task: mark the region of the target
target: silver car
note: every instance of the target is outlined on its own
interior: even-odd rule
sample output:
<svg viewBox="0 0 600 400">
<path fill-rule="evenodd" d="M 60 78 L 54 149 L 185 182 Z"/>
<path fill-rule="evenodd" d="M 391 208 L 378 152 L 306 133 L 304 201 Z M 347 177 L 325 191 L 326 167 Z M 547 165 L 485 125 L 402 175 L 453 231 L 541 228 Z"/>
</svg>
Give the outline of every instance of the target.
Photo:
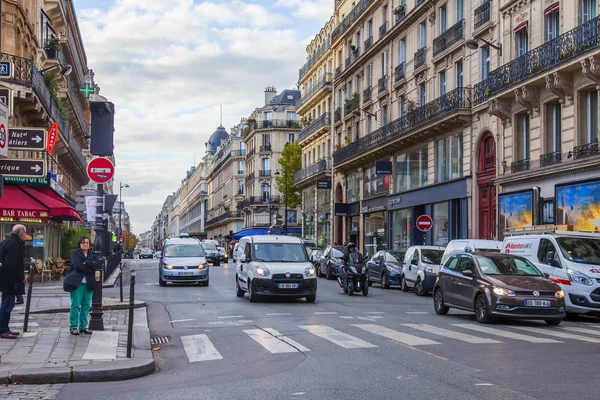
<svg viewBox="0 0 600 400">
<path fill-rule="evenodd" d="M 160 286 L 166 286 L 168 282 L 177 283 L 198 283 L 205 286 L 209 286 L 209 268 L 203 247 L 197 239 L 174 238 L 166 240 L 160 257 L 159 266 L 159 282 Z"/>
<path fill-rule="evenodd" d="M 206 258 L 209 262 L 214 264 L 212 265 L 219 266 L 220 264 L 220 259 L 219 250 L 218 250 L 216 245 L 210 242 L 201 242 L 201 246 L 203 247 Z"/>
</svg>

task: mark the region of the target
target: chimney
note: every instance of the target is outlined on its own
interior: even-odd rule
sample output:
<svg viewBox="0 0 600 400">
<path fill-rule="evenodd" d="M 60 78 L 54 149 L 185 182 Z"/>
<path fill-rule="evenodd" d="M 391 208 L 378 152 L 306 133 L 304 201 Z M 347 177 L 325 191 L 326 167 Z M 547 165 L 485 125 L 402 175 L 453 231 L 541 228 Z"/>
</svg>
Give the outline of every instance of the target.
<svg viewBox="0 0 600 400">
<path fill-rule="evenodd" d="M 265 94 L 265 105 L 269 105 L 272 99 L 273 100 L 277 95 L 277 91 L 275 87 L 271 86 L 267 87 L 266 87 L 264 92 Z"/>
</svg>

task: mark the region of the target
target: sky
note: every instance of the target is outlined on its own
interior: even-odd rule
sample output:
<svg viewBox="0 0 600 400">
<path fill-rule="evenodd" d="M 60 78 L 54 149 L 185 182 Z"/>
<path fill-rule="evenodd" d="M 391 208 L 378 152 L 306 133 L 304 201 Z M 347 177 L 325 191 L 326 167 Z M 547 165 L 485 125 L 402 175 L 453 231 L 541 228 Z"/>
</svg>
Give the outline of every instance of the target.
<svg viewBox="0 0 600 400">
<path fill-rule="evenodd" d="M 283 89 L 296 89 L 299 69 L 306 60 L 306 47 L 329 19 L 333 11 L 334 0 L 217 0 L 209 1 L 187 0 L 74 0 L 89 68 L 93 70 L 102 95 L 115 104 L 115 147 L 116 169 L 114 188 L 118 191 L 120 181 L 131 187 L 123 189 L 123 200 L 131 219 L 133 233 L 139 233 L 150 229 L 167 196 L 178 189 L 186 172 L 205 155 L 205 142 L 220 123 L 220 104 L 223 108 L 223 126 L 228 130 L 256 108 L 264 105 L 264 88 L 274 85 L 280 93 Z"/>
</svg>

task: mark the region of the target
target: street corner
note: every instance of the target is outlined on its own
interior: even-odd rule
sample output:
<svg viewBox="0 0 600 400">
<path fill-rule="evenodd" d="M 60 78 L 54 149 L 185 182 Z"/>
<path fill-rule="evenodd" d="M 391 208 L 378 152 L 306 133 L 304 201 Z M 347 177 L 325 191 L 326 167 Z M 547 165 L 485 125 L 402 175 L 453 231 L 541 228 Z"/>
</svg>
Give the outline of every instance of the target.
<svg viewBox="0 0 600 400">
<path fill-rule="evenodd" d="M 138 378 L 148 375 L 154 372 L 156 368 L 154 359 L 150 353 L 150 357 L 128 359 L 97 365 L 72 367 L 71 376 L 71 382 L 98 382 L 128 380 Z"/>
</svg>

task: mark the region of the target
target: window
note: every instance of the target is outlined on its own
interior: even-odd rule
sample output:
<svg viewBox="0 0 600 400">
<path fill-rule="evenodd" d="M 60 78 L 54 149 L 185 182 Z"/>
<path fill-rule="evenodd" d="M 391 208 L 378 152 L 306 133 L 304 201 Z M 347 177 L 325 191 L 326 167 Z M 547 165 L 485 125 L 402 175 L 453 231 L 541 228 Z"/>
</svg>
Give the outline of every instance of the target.
<svg viewBox="0 0 600 400">
<path fill-rule="evenodd" d="M 455 80 L 456 84 L 456 88 L 462 88 L 463 86 L 463 65 L 462 61 L 459 61 L 455 63 L 455 73 L 456 77 Z"/>
<path fill-rule="evenodd" d="M 243 195 L 244 193 L 244 181 L 242 180 L 238 180 L 237 183 L 238 191 L 238 195 Z"/>
<path fill-rule="evenodd" d="M 347 83 L 347 99 L 350 100 L 352 99 L 353 91 L 353 85 L 351 81 Z"/>
<path fill-rule="evenodd" d="M 528 51 L 528 28 L 525 24 L 522 28 L 515 32 L 516 48 L 516 56 L 519 57 L 526 54 Z"/>
<path fill-rule="evenodd" d="M 346 180 L 346 202 L 351 203 L 356 202 L 360 200 L 360 180 L 358 172 L 354 172 L 347 175 Z"/>
<path fill-rule="evenodd" d="M 270 121 L 272 120 L 272 113 L 270 112 L 265 112 L 265 120 Z"/>
<path fill-rule="evenodd" d="M 261 194 L 263 202 L 265 202 L 269 201 L 270 197 L 270 185 L 266 184 L 263 184 L 261 188 Z"/>
<path fill-rule="evenodd" d="M 388 66 L 388 53 L 387 51 L 382 53 L 381 74 L 382 78 L 383 77 L 387 76 Z"/>
<path fill-rule="evenodd" d="M 439 96 L 442 96 L 446 94 L 446 76 L 445 71 L 442 71 L 438 73 L 439 91 Z"/>
<path fill-rule="evenodd" d="M 373 65 L 371 62 L 368 66 L 367 71 L 367 85 L 369 88 L 372 87 L 373 83 Z"/>
<path fill-rule="evenodd" d="M 547 256 L 549 252 L 554 252 L 555 255 L 557 255 L 555 246 L 554 245 L 549 239 L 545 239 L 541 238 L 540 241 L 538 252 L 538 258 L 539 262 L 543 264 L 547 264 Z"/>
<path fill-rule="evenodd" d="M 404 116 L 405 112 L 405 99 L 404 95 L 400 95 L 398 103 L 399 103 L 399 118 L 401 118 Z"/>
<path fill-rule="evenodd" d="M 527 113 L 516 115 L 517 124 L 515 146 L 515 161 L 525 160 L 530 158 L 530 131 L 529 116 Z"/>
<path fill-rule="evenodd" d="M 547 105 L 547 118 L 546 141 L 546 152 L 549 153 L 561 151 L 561 121 L 562 123 L 561 110 L 562 112 L 561 104 L 557 102 Z"/>
<path fill-rule="evenodd" d="M 239 161 L 238 162 L 238 173 L 239 171 L 241 175 L 242 174 L 244 173 L 245 166 L 245 162 L 241 160 Z"/>
<path fill-rule="evenodd" d="M 472 257 L 471 256 L 461 255 L 460 258 L 460 263 L 458 268 L 458 272 L 463 272 L 468 270 L 473 271 L 474 274 L 476 270 L 474 261 Z"/>
<path fill-rule="evenodd" d="M 298 222 L 297 214 L 297 210 L 288 210 L 287 213 L 287 217 L 286 221 L 288 225 L 289 224 L 296 225 Z"/>
<path fill-rule="evenodd" d="M 382 123 L 384 126 L 388 124 L 389 120 L 388 111 L 388 106 L 387 104 L 382 107 Z"/>
<path fill-rule="evenodd" d="M 262 169 L 266 171 L 270 170 L 270 158 L 263 158 L 262 161 Z"/>
<path fill-rule="evenodd" d="M 426 47 L 426 23 L 424 22 L 419 24 L 419 47 L 422 48 Z"/>
<path fill-rule="evenodd" d="M 452 256 L 448 261 L 444 266 L 444 267 L 449 269 L 453 271 L 457 271 L 458 270 L 457 266 L 458 267 L 459 256 Z"/>
<path fill-rule="evenodd" d="M 437 246 L 446 246 L 449 241 L 449 202 L 441 202 L 433 205 L 433 244 Z"/>
<path fill-rule="evenodd" d="M 361 35 L 360 31 L 355 34 L 355 38 L 356 48 L 359 49 L 361 45 Z"/>
<path fill-rule="evenodd" d="M 395 191 L 400 192 L 407 191 L 425 186 L 428 182 L 428 150 L 426 145 L 396 157 L 396 170 Z"/>
<path fill-rule="evenodd" d="M 341 106 L 343 102 L 342 100 L 343 98 L 342 90 L 340 90 L 342 89 L 338 90 L 338 94 L 337 103 L 338 107 L 342 107 Z"/>
<path fill-rule="evenodd" d="M 583 144 L 592 143 L 598 141 L 598 92 L 595 88 L 584 93 L 583 98 L 583 116 L 582 120 L 583 132 L 582 138 Z"/>
<path fill-rule="evenodd" d="M 292 111 L 287 111 L 286 114 L 286 119 L 289 121 L 295 121 L 296 119 L 296 113 Z"/>
<path fill-rule="evenodd" d="M 361 90 L 362 89 L 362 85 L 361 78 L 358 74 L 356 77 L 356 90 L 359 94 Z"/>
<path fill-rule="evenodd" d="M 456 0 L 456 22 L 459 22 L 464 19 L 464 0 Z"/>
<path fill-rule="evenodd" d="M 368 115 L 366 121 L 366 132 L 367 134 L 372 132 L 372 119 L 371 115 Z"/>
<path fill-rule="evenodd" d="M 420 106 L 424 106 L 426 103 L 426 93 L 425 84 L 423 83 L 419 85 L 419 104 Z"/>
<path fill-rule="evenodd" d="M 372 35 L 373 31 L 373 24 L 372 20 L 369 20 L 367 23 L 367 36 L 369 39 Z"/>
<path fill-rule="evenodd" d="M 545 21 L 545 40 L 549 41 L 559 36 L 560 34 L 560 24 L 559 5 L 558 3 L 546 10 L 544 19 Z"/>
<path fill-rule="evenodd" d="M 365 198 L 370 197 L 384 193 L 388 192 L 389 188 L 390 176 L 384 175 L 376 175 L 376 170 L 374 164 L 370 168 L 366 168 L 363 172 L 363 193 Z"/>
<path fill-rule="evenodd" d="M 447 29 L 447 22 L 446 7 L 445 5 L 439 8 L 439 31 L 440 35 L 446 31 Z"/>
<path fill-rule="evenodd" d="M 579 0 L 579 19 L 581 25 L 587 22 L 596 17 L 596 0 Z"/>
<path fill-rule="evenodd" d="M 436 182 L 443 182 L 449 180 L 458 178 L 462 176 L 462 139 L 460 133 L 437 141 L 436 144 L 436 167 L 437 171 L 436 178 Z"/>
<path fill-rule="evenodd" d="M 295 138 L 295 134 L 288 134 L 287 137 L 287 143 L 294 143 L 296 139 Z"/>
<path fill-rule="evenodd" d="M 399 43 L 399 63 L 405 63 L 406 61 L 406 43 L 405 39 L 401 39 Z"/>
<path fill-rule="evenodd" d="M 382 8 L 382 19 L 384 22 L 388 22 L 388 7 L 387 5 Z"/>
<path fill-rule="evenodd" d="M 270 145 L 270 135 L 268 134 L 263 134 L 262 137 L 262 144 L 263 146 L 267 146 Z"/>
<path fill-rule="evenodd" d="M 489 74 L 490 70 L 490 48 L 488 47 L 481 47 L 481 80 L 485 80 L 488 79 Z"/>
</svg>

